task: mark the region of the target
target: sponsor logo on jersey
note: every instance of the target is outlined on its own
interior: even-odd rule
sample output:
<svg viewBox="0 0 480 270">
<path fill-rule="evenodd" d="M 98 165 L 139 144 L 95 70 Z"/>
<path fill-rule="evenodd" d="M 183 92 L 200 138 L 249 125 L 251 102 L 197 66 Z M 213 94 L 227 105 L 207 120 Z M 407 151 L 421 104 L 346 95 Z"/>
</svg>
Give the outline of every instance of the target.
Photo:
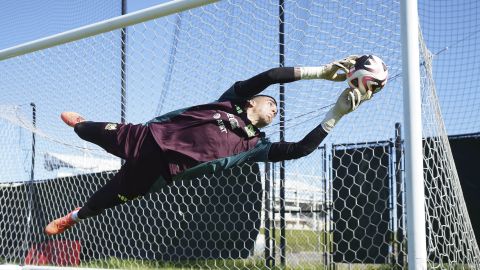
<svg viewBox="0 0 480 270">
<path fill-rule="evenodd" d="M 222 120 L 221 119 L 217 119 L 217 125 L 218 125 L 221 132 L 224 133 L 228 133 L 228 131 L 225 126 Z"/>
<path fill-rule="evenodd" d="M 222 133 L 228 133 L 228 131 L 222 119 L 219 118 L 221 118 L 221 114 L 219 113 L 215 113 L 213 116 L 213 117 L 216 121 L 217 124 L 219 128 Z"/>
<path fill-rule="evenodd" d="M 235 109 L 238 114 L 242 113 L 243 111 L 241 107 L 237 105 L 235 105 Z"/>
<path fill-rule="evenodd" d="M 245 130 L 248 136 L 250 137 L 254 137 L 255 135 L 255 129 L 252 124 L 249 124 L 249 125 L 245 127 Z"/>
<path fill-rule="evenodd" d="M 112 123 L 108 123 L 105 127 L 105 130 L 116 130 L 117 128 L 117 124 Z"/>
<path fill-rule="evenodd" d="M 227 113 L 227 116 L 229 121 L 232 128 L 233 129 L 235 129 L 239 127 L 239 123 L 238 121 L 233 114 Z"/>
</svg>

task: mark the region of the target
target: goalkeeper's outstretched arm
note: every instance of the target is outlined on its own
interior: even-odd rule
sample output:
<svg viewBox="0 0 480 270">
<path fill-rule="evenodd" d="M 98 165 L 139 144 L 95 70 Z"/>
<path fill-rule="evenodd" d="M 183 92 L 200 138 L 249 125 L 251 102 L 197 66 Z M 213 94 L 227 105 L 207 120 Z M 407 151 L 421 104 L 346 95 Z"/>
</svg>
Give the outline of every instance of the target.
<svg viewBox="0 0 480 270">
<path fill-rule="evenodd" d="M 364 101 L 364 97 L 360 93 L 358 89 L 347 88 L 342 92 L 334 106 L 329 110 L 321 123 L 304 137 L 303 139 L 298 142 L 279 142 L 271 144 L 268 154 L 268 161 L 276 162 L 278 161 L 295 159 L 303 157 L 313 152 L 320 144 L 343 116 L 354 110 Z"/>
<path fill-rule="evenodd" d="M 308 155 L 314 151 L 328 134 L 323 128 L 322 125 L 319 125 L 304 137 L 301 141 L 293 143 L 294 142 L 281 142 L 273 143 L 270 147 L 268 154 L 268 161 L 274 162 L 286 160 L 297 159 Z"/>
<path fill-rule="evenodd" d="M 279 67 L 268 70 L 252 77 L 252 78 L 242 81 L 237 81 L 233 86 L 236 96 L 247 99 L 252 97 L 260 93 L 272 84 L 293 82 L 298 80 L 313 79 L 323 79 L 333 81 L 344 81 L 349 68 L 353 66 L 357 57 L 358 56 L 350 56 L 346 58 L 323 66 L 313 67 Z"/>
<path fill-rule="evenodd" d="M 234 85 L 234 90 L 236 95 L 241 98 L 248 99 L 260 93 L 264 90 L 269 86 L 273 84 L 282 83 L 288 83 L 296 81 L 301 79 L 300 73 L 298 68 L 290 67 L 280 67 L 276 68 L 273 68 L 252 77 L 252 78 L 242 81 L 237 81 Z"/>
</svg>

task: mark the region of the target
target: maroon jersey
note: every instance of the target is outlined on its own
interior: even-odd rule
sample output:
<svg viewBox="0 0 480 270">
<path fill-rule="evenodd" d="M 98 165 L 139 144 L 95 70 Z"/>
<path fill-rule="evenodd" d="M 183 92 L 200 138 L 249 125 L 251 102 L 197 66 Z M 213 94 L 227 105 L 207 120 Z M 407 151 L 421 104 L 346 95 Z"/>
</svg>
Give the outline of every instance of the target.
<svg viewBox="0 0 480 270">
<path fill-rule="evenodd" d="M 227 168 L 245 161 L 266 161 L 270 143 L 263 138 L 263 134 L 249 121 L 243 107 L 246 101 L 236 97 L 232 87 L 216 102 L 195 106 L 175 111 L 152 119 L 147 124 L 155 140 L 168 158 L 168 165 L 173 179 L 185 176 L 195 176 Z"/>
</svg>

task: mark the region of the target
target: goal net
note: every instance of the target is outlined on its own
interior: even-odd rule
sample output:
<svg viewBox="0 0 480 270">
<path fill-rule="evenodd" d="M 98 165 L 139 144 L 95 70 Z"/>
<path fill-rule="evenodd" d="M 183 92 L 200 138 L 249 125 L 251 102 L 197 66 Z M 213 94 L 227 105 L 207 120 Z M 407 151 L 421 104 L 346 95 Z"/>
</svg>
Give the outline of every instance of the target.
<svg viewBox="0 0 480 270">
<path fill-rule="evenodd" d="M 407 268 L 408 241 L 405 184 L 402 66 L 399 1 L 276 1 L 241 1 L 227 0 L 197 7 L 6 59 L 0 60 L 0 165 L 0 264 L 91 268 L 194 269 L 274 269 L 281 266 L 290 269 L 366 269 Z M 58 118 L 61 111 L 77 111 L 91 121 L 141 123 L 170 111 L 215 100 L 236 81 L 243 80 L 276 66 L 319 66 L 352 54 L 376 54 L 384 60 L 389 70 L 389 81 L 382 91 L 342 120 L 314 153 L 298 160 L 278 163 L 248 164 L 213 175 L 179 181 L 161 191 L 108 210 L 102 215 L 84 221 L 62 235 L 48 238 L 42 230 L 50 220 L 62 216 L 83 203 L 115 174 L 123 162 L 97 146 L 83 141 Z M 425 190 L 426 235 L 428 269 L 480 269 L 480 254 L 447 136 L 479 132 L 478 93 L 471 59 L 476 59 L 479 3 L 472 1 L 454 6 L 420 1 L 422 116 Z M 286 84 L 283 91 L 279 85 L 270 86 L 264 93 L 275 97 L 281 106 L 282 121 L 278 118 L 264 130 L 271 140 L 298 141 L 319 124 L 347 83 L 311 80 Z"/>
</svg>

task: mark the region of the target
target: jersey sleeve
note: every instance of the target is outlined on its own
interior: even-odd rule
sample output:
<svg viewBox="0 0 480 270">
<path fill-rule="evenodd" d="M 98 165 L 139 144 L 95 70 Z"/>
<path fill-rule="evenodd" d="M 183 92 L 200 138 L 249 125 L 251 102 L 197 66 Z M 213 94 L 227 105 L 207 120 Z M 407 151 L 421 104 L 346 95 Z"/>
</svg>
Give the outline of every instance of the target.
<svg viewBox="0 0 480 270">
<path fill-rule="evenodd" d="M 218 100 L 219 101 L 226 101 L 228 100 L 236 102 L 247 100 L 249 98 L 247 98 L 237 95 L 237 93 L 235 89 L 240 83 L 240 81 L 239 81 L 237 82 L 236 82 L 228 89 L 222 94 Z"/>
<path fill-rule="evenodd" d="M 269 70 L 256 75 L 251 78 L 244 81 L 238 81 L 233 84 L 227 91 L 222 94 L 218 101 L 223 101 L 228 100 L 237 101 L 249 99 L 254 96 L 260 93 L 264 90 L 269 86 L 273 84 L 280 83 L 287 83 L 295 81 L 300 78 L 295 78 L 295 74 L 294 67 L 279 67 L 277 68 L 273 68 Z"/>
<path fill-rule="evenodd" d="M 313 152 L 328 135 L 328 134 L 320 124 L 308 134 L 301 141 L 297 142 L 281 142 L 273 143 L 269 149 L 268 156 L 268 161 L 274 162 L 286 160 L 297 159 L 308 155 Z"/>
</svg>

